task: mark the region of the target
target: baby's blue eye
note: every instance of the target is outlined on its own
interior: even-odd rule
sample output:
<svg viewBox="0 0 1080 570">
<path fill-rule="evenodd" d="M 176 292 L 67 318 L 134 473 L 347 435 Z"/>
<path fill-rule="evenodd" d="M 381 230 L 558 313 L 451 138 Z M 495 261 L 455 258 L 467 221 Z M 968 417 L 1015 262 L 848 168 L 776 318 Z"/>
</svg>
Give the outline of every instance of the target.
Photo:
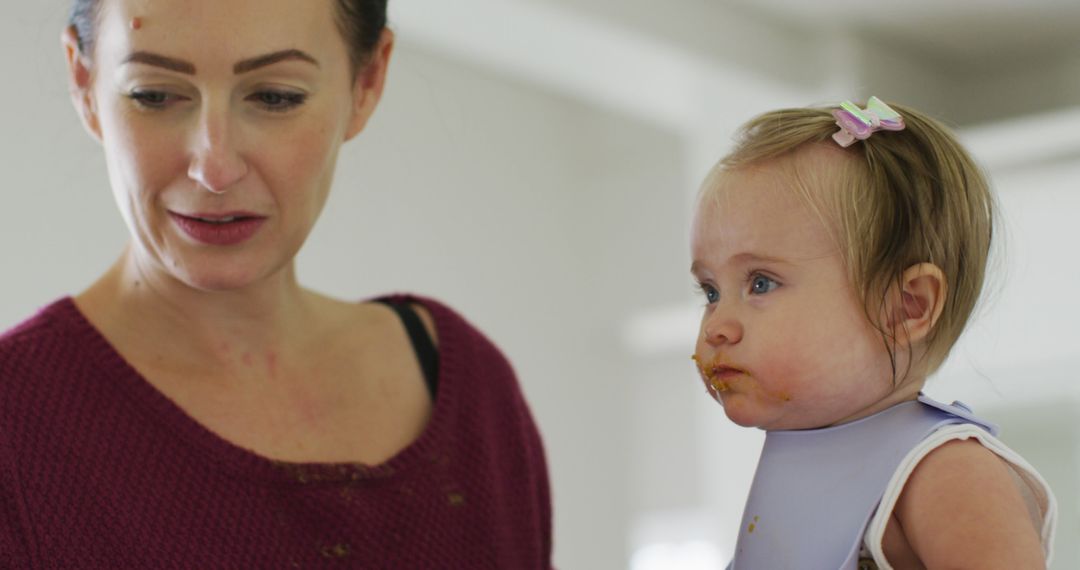
<svg viewBox="0 0 1080 570">
<path fill-rule="evenodd" d="M 707 303 L 711 304 L 717 302 L 719 299 L 719 292 L 713 287 L 709 285 L 705 284 L 701 284 L 700 286 L 702 293 L 706 296 Z"/>
<path fill-rule="evenodd" d="M 756 295 L 764 294 L 775 290 L 780 284 L 774 280 L 766 276 L 759 274 L 752 276 L 750 287 L 751 294 Z"/>
</svg>

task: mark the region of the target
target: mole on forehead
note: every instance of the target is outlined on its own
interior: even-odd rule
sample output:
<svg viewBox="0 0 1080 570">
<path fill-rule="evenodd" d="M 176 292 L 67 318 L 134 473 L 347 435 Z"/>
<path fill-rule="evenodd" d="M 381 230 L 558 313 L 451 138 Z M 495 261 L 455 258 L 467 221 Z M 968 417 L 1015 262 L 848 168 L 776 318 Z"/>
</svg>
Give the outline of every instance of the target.
<svg viewBox="0 0 1080 570">
<path fill-rule="evenodd" d="M 130 23 L 131 30 L 140 30 L 143 26 L 143 19 L 140 17 L 133 17 Z"/>
</svg>

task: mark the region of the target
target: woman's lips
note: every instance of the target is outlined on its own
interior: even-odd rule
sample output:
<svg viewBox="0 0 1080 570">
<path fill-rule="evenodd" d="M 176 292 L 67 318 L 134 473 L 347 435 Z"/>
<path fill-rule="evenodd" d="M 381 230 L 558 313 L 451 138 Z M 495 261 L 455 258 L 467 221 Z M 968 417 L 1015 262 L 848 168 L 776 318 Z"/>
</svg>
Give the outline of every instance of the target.
<svg viewBox="0 0 1080 570">
<path fill-rule="evenodd" d="M 170 211 L 169 214 L 174 223 L 188 236 L 192 239 L 205 245 L 225 246 L 236 245 L 246 241 L 253 237 L 267 218 L 244 212 L 232 212 L 217 214 L 180 214 Z"/>
</svg>

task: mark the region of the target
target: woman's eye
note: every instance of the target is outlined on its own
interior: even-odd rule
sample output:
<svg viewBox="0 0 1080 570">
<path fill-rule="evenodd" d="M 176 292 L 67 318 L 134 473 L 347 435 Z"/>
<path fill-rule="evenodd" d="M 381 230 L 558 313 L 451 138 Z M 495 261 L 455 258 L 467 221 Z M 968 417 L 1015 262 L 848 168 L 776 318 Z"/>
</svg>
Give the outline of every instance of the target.
<svg viewBox="0 0 1080 570">
<path fill-rule="evenodd" d="M 759 274 L 757 274 L 752 276 L 750 283 L 750 292 L 754 295 L 761 295 L 775 290 L 780 284 L 774 280 L 766 276 Z"/>
<path fill-rule="evenodd" d="M 180 97 L 163 91 L 143 90 L 134 90 L 128 94 L 128 97 L 136 103 L 140 107 L 148 109 L 164 109 L 174 102 L 180 99 Z"/>
<path fill-rule="evenodd" d="M 306 100 L 307 94 L 277 91 L 260 91 L 248 97 L 263 109 L 274 112 L 282 112 L 290 110 L 303 104 Z"/>
</svg>

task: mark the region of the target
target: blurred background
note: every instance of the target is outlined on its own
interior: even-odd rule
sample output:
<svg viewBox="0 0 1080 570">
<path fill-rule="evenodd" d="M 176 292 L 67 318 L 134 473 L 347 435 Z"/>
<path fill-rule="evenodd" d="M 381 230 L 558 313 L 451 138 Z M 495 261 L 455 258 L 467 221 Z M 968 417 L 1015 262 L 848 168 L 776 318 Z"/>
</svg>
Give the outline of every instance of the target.
<svg viewBox="0 0 1080 570">
<path fill-rule="evenodd" d="M 459 309 L 492 337 L 514 362 L 548 447 L 555 505 L 555 562 L 561 569 L 719 569 L 729 557 L 763 434 L 732 426 L 705 393 L 690 361 L 701 302 L 691 293 L 687 237 L 692 199 L 707 169 L 727 150 L 734 128 L 754 114 L 780 106 L 826 104 L 873 95 L 915 106 L 953 125 L 994 180 L 1005 224 L 989 291 L 979 315 L 927 391 L 939 400 L 962 400 L 1003 427 L 1003 438 L 1041 471 L 1058 495 L 1060 518 L 1054 568 L 1080 568 L 1080 375 L 1080 297 L 1072 289 L 1080 280 L 1080 187 L 1080 4 L 1072 0 L 1004 1 L 704 0 L 390 0 L 391 20 L 400 40 L 382 105 L 366 132 L 342 151 L 334 195 L 299 260 L 301 278 L 312 287 L 349 300 L 400 289 L 436 296 Z M 0 61 L 5 74 L 0 159 L 6 179 L 0 211 L 0 328 L 7 328 L 59 296 L 80 292 L 119 255 L 127 234 L 112 202 L 100 148 L 83 132 L 69 104 L 58 37 L 69 8 L 68 1 L 8 3 L 0 20 Z"/>
</svg>

